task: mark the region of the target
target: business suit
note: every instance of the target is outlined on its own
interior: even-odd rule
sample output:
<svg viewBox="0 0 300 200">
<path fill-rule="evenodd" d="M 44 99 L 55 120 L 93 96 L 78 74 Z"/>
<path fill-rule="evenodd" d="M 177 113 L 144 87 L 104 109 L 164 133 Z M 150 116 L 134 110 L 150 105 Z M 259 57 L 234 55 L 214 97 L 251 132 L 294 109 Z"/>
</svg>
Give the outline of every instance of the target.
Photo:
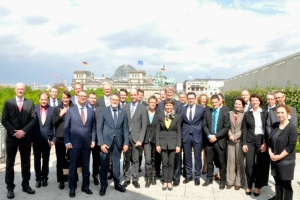
<svg viewBox="0 0 300 200">
<path fill-rule="evenodd" d="M 101 151 L 100 153 L 101 161 L 100 177 L 101 187 L 108 187 L 107 177 L 109 157 L 110 153 L 112 154 L 113 172 L 114 185 L 116 186 L 120 184 L 120 163 L 121 153 L 124 145 L 129 145 L 129 134 L 127 114 L 126 111 L 120 108 L 117 108 L 117 111 L 112 111 L 111 105 L 108 107 L 102 108 L 97 123 L 97 130 L 98 146 L 102 147 L 101 146 L 105 144 L 109 147 L 108 149 L 108 153 L 106 154 Z M 117 112 L 117 122 L 115 126 L 114 122 L 114 118 L 112 112 Z"/>
<path fill-rule="evenodd" d="M 238 142 L 234 142 L 229 139 L 228 141 L 227 152 L 227 185 L 232 186 L 235 182 L 235 186 L 244 186 L 245 182 L 244 155 L 242 148 L 241 135 L 242 125 L 244 114 L 239 112 L 235 114 L 234 110 L 229 112 L 230 118 L 230 122 L 231 126 L 228 132 L 228 137 L 232 137 Z"/>
<path fill-rule="evenodd" d="M 262 128 L 263 134 L 259 134 L 255 133 L 255 124 L 260 122 L 255 122 L 254 114 L 252 109 L 244 114 L 242 126 L 242 144 L 248 146 L 248 151 L 245 156 L 246 156 L 246 169 L 247 187 L 251 189 L 253 184 L 255 181 L 255 188 L 261 189 L 263 182 L 263 170 L 260 169 L 263 167 L 263 153 L 260 149 L 262 144 L 268 142 L 267 138 L 268 138 L 266 130 L 266 126 L 267 112 L 262 109 L 260 113 L 260 117 Z M 253 162 L 256 155 L 256 163 Z"/>
<path fill-rule="evenodd" d="M 96 107 L 98 107 L 102 108 L 106 107 L 105 99 L 103 98 L 109 98 L 107 100 L 109 103 L 110 96 L 106 97 L 107 96 L 102 96 L 104 97 L 98 98 L 96 101 L 96 105 L 95 103 Z"/>
<path fill-rule="evenodd" d="M 216 141 L 212 143 L 208 141 L 207 142 L 206 150 L 207 156 L 207 179 L 208 181 L 212 181 L 214 167 L 213 164 L 214 156 L 218 155 L 218 159 L 220 166 L 220 181 L 224 184 L 225 184 L 226 178 L 226 157 L 227 139 L 228 131 L 230 127 L 230 123 L 229 114 L 226 110 L 224 112 L 223 108 L 219 108 L 219 112 L 217 124 L 216 133 L 212 132 L 211 127 L 213 126 L 212 121 L 212 116 L 213 112 L 215 112 L 213 108 L 210 108 L 205 114 L 203 122 L 203 130 L 206 136 L 205 139 L 207 141 L 210 136 L 211 135 L 215 135 L 217 141 Z"/>
<path fill-rule="evenodd" d="M 137 141 L 142 142 L 144 141 L 146 131 L 147 123 L 147 114 L 146 109 L 143 105 L 136 102 L 135 105 L 136 107 L 133 115 L 131 118 L 131 107 L 133 103 L 132 102 L 127 104 L 122 108 L 127 112 L 127 113 L 129 129 L 129 148 L 127 152 L 125 152 L 124 161 L 124 173 L 125 173 L 124 177 L 125 181 L 130 181 L 131 178 L 131 174 L 129 169 L 130 167 L 130 160 L 132 160 L 132 166 L 131 164 L 132 172 L 132 181 L 138 181 L 139 160 L 139 156 L 142 150 L 141 147 L 136 147 L 135 145 Z"/>
<path fill-rule="evenodd" d="M 283 129 L 279 129 L 279 122 L 272 125 L 272 129 L 273 127 L 269 140 L 269 147 L 271 151 L 274 155 L 280 155 L 284 150 L 289 154 L 278 161 L 271 161 L 271 173 L 274 177 L 275 181 L 276 199 L 284 199 L 293 200 L 293 191 L 291 182 L 294 178 L 295 162 L 296 156 L 296 152 L 295 148 L 298 136 L 298 132 L 295 126 L 290 121 Z"/>
<path fill-rule="evenodd" d="M 205 108 L 201 106 L 194 104 L 190 109 L 190 105 L 186 106 L 183 107 L 182 112 L 182 140 L 185 158 L 185 165 L 186 177 L 187 179 L 191 179 L 193 177 L 192 172 L 193 167 L 192 164 L 192 148 L 194 149 L 195 167 L 195 174 L 194 178 L 199 179 L 201 175 L 202 163 L 201 155 L 202 147 L 202 124 L 205 112 Z M 192 112 L 191 116 L 190 112 Z M 192 117 L 192 119 L 189 118 Z"/>
<path fill-rule="evenodd" d="M 156 162 L 155 156 L 155 152 L 156 152 L 155 148 L 156 138 L 156 128 L 158 121 L 158 114 L 156 111 L 153 116 L 152 122 L 150 122 L 149 115 L 148 111 L 147 113 L 147 125 L 145 137 L 143 143 L 144 147 L 145 163 L 145 176 L 149 179 L 152 177 L 156 177 L 155 160 Z"/>
<path fill-rule="evenodd" d="M 34 166 L 36 177 L 36 181 L 41 181 L 48 180 L 49 168 L 49 161 L 50 151 L 51 147 L 49 143 L 51 141 L 55 141 L 52 121 L 54 109 L 55 108 L 48 105 L 46 107 L 47 112 L 46 119 L 44 125 L 42 122 L 41 110 L 41 106 L 37 105 L 35 108 L 36 115 L 38 120 L 36 122 L 34 129 L 33 140 L 34 162 Z M 42 163 L 42 169 L 41 166 L 41 159 L 43 160 Z"/>
<path fill-rule="evenodd" d="M 71 100 L 74 105 L 77 105 L 78 101 L 78 97 L 77 96 L 73 96 L 72 95 Z"/>
<path fill-rule="evenodd" d="M 176 147 L 181 147 L 181 120 L 180 115 L 176 114 L 175 114 L 173 119 L 169 119 L 167 120 L 172 120 L 168 129 L 165 123 L 165 116 L 164 112 L 158 115 L 158 121 L 156 129 L 156 146 L 160 146 L 161 148 L 162 167 L 163 175 L 163 179 L 165 183 L 171 183 L 173 179 L 174 167 L 175 155 L 175 151 Z"/>
<path fill-rule="evenodd" d="M 89 177 L 90 173 L 89 170 L 90 156 L 91 146 L 92 142 L 95 142 L 96 132 L 96 120 L 94 110 L 88 107 L 85 107 L 86 111 L 86 117 L 85 124 L 83 124 L 78 108 L 82 108 L 79 104 L 69 108 L 66 114 L 65 120 L 64 131 L 65 129 L 64 135 L 64 139 L 65 145 L 71 144 L 73 148 L 69 149 L 70 155 L 69 178 L 69 182 L 70 192 L 74 193 L 77 187 L 76 171 L 78 166 L 79 161 L 80 163 L 79 158 L 82 158 L 82 177 L 83 175 L 82 189 L 85 190 L 89 189 Z"/>
<path fill-rule="evenodd" d="M 60 105 L 62 101 L 60 99 L 56 98 L 57 99 L 52 99 L 50 96 L 49 101 L 49 106 L 54 107 L 55 109 L 56 106 Z M 53 100 L 55 101 L 55 107 L 54 105 L 54 104 Z"/>
<path fill-rule="evenodd" d="M 29 187 L 30 173 L 30 157 L 32 137 L 32 129 L 37 120 L 36 116 L 35 109 L 33 102 L 24 98 L 22 108 L 20 112 L 17 104 L 16 97 L 6 101 L 4 105 L 2 116 L 2 124 L 7 131 L 6 144 L 6 152 L 7 156 L 6 165 L 6 170 L 5 181 L 7 185 L 7 190 L 12 190 L 15 188 L 14 179 L 14 166 L 16 154 L 19 148 L 21 157 L 22 179 L 22 188 Z M 20 139 L 14 137 L 15 131 L 13 130 L 23 130 L 26 136 Z"/>
</svg>

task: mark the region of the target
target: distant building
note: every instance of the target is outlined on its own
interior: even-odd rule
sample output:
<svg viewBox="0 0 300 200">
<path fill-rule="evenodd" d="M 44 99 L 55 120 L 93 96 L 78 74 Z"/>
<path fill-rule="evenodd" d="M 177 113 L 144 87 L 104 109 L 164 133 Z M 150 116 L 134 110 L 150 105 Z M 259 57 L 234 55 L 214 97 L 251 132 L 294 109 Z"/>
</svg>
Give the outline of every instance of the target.
<svg viewBox="0 0 300 200">
<path fill-rule="evenodd" d="M 300 81 L 299 77 L 300 71 L 300 52 L 299 52 L 283 58 L 262 66 L 246 72 L 225 80 L 223 91 L 234 90 L 242 90 L 242 89 L 255 87 L 256 85 L 263 88 L 270 86 L 275 86 L 285 88 L 289 82 L 292 86 L 296 85 L 300 85 Z"/>
<path fill-rule="evenodd" d="M 197 96 L 204 93 L 205 95 L 206 93 L 209 97 L 215 94 L 216 94 L 220 93 L 222 88 L 224 85 L 224 80 L 226 79 L 196 79 L 194 80 L 186 80 L 183 84 L 183 91 L 187 93 L 190 92 L 195 92 Z"/>
<path fill-rule="evenodd" d="M 52 87 L 49 85 L 38 85 L 34 83 L 32 83 L 31 88 L 33 90 L 48 90 Z"/>
</svg>

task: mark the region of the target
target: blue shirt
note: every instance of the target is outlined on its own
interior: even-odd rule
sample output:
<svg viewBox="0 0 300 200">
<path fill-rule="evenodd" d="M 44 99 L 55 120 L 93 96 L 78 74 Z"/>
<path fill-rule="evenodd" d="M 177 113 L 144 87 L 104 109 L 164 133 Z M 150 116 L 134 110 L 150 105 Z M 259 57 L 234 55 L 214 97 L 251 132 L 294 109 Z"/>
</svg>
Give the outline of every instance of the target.
<svg viewBox="0 0 300 200">
<path fill-rule="evenodd" d="M 214 111 L 215 113 L 215 123 L 210 125 L 213 127 L 214 131 L 214 133 L 218 134 L 217 133 L 218 119 L 220 111 L 220 107 L 218 108 L 215 110 L 216 109 L 212 109 L 212 118 L 213 120 Z M 209 139 L 211 134 L 208 136 Z"/>
</svg>

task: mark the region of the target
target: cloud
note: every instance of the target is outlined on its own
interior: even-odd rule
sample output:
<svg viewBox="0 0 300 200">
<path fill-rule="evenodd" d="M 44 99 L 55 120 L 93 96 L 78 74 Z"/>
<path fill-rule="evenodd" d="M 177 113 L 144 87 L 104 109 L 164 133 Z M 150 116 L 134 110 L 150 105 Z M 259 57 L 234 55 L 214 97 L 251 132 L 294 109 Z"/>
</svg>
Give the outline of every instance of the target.
<svg viewBox="0 0 300 200">
<path fill-rule="evenodd" d="M 50 19 L 46 16 L 28 16 L 24 18 L 25 23 L 28 25 L 42 25 L 48 22 L 49 20 Z"/>
</svg>

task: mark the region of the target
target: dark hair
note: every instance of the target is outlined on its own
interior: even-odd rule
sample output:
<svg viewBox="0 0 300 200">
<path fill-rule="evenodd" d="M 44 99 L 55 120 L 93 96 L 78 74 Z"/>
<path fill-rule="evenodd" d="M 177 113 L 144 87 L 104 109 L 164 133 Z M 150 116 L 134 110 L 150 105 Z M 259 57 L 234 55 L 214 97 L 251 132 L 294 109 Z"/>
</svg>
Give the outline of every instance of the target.
<svg viewBox="0 0 300 200">
<path fill-rule="evenodd" d="M 69 91 L 65 90 L 62 94 L 66 95 L 68 98 L 71 98 L 71 95 Z"/>
<path fill-rule="evenodd" d="M 219 96 L 216 94 L 215 94 L 211 96 L 211 100 L 214 99 L 218 99 L 218 102 L 220 100 Z"/>
<path fill-rule="evenodd" d="M 168 98 L 164 100 L 164 105 L 169 104 L 173 104 L 173 107 L 175 105 L 175 101 L 173 99 L 169 98 Z"/>
<path fill-rule="evenodd" d="M 251 99 L 254 98 L 258 98 L 260 103 L 260 108 L 263 104 L 263 101 L 261 97 L 257 94 L 255 94 L 255 93 L 250 96 L 250 101 L 251 103 Z"/>
<path fill-rule="evenodd" d="M 137 89 L 138 93 L 140 93 L 144 94 L 144 90 L 143 90 L 139 88 Z"/>
<path fill-rule="evenodd" d="M 188 92 L 187 96 L 191 95 L 195 95 L 194 96 L 196 99 L 196 95 L 195 92 Z"/>
<path fill-rule="evenodd" d="M 237 100 L 240 101 L 241 101 L 243 107 L 245 107 L 246 104 L 243 98 L 242 97 L 238 97 L 234 99 L 234 104 L 236 100 L 237 102 Z"/>
<path fill-rule="evenodd" d="M 148 99 L 148 104 L 152 98 L 153 99 L 156 101 L 156 104 L 158 100 L 157 99 L 155 96 L 150 96 Z"/>
<path fill-rule="evenodd" d="M 94 92 L 90 92 L 89 95 L 96 95 L 96 93 Z"/>
<path fill-rule="evenodd" d="M 292 110 L 291 110 L 290 106 L 289 106 L 285 104 L 280 104 L 276 106 L 276 112 L 277 110 L 277 109 L 281 107 L 282 107 L 283 109 L 284 107 L 287 112 L 287 114 L 291 115 L 292 114 Z"/>
<path fill-rule="evenodd" d="M 199 96 L 198 95 L 197 102 L 200 106 L 201 102 L 201 99 L 204 95 L 205 96 L 207 100 L 206 105 L 208 104 L 209 98 L 207 94 L 204 93 L 202 94 Z"/>
<path fill-rule="evenodd" d="M 117 96 L 119 100 L 120 98 L 120 97 L 119 93 L 114 93 L 110 95 L 110 98 L 112 98 L 112 96 Z"/>
<path fill-rule="evenodd" d="M 44 94 L 47 95 L 47 100 L 49 96 L 46 92 L 41 92 L 39 95 L 39 99 L 42 97 L 40 96 Z"/>
<path fill-rule="evenodd" d="M 127 89 L 123 88 L 121 88 L 119 92 L 125 92 L 127 96 L 128 92 Z"/>
</svg>

